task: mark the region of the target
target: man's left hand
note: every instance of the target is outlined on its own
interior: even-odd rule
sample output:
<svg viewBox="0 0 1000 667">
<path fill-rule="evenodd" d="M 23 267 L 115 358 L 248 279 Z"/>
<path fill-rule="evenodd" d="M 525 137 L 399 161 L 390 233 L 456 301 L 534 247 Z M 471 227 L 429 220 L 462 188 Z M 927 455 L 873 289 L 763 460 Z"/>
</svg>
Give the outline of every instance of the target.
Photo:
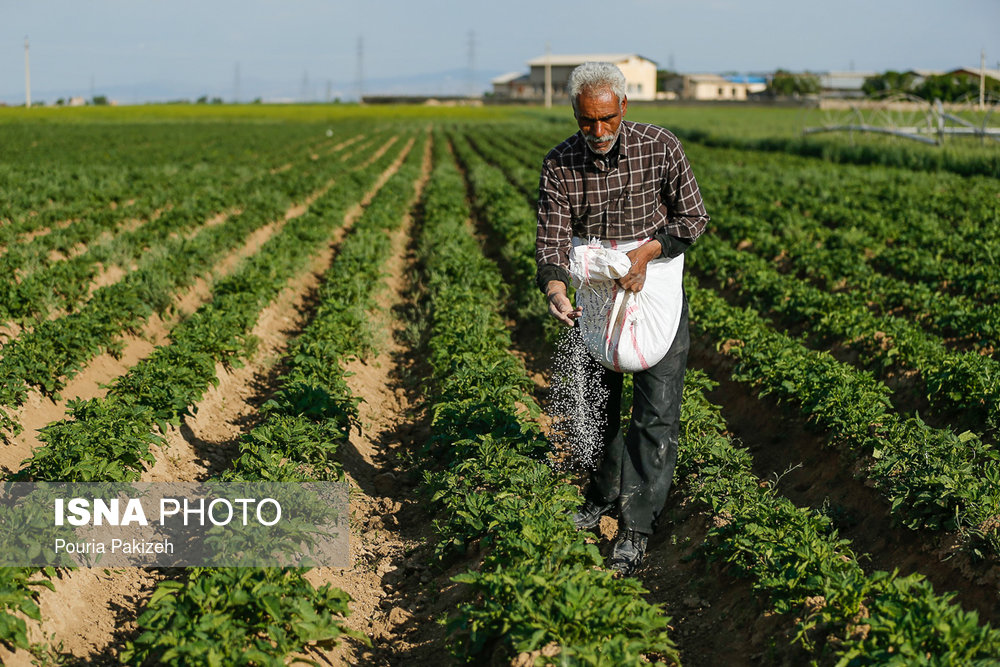
<svg viewBox="0 0 1000 667">
<path fill-rule="evenodd" d="M 646 275 L 646 267 L 649 261 L 661 255 L 661 244 L 654 240 L 643 245 L 627 253 L 632 265 L 628 273 L 616 281 L 619 286 L 628 291 L 639 292 L 643 287 Z"/>
</svg>

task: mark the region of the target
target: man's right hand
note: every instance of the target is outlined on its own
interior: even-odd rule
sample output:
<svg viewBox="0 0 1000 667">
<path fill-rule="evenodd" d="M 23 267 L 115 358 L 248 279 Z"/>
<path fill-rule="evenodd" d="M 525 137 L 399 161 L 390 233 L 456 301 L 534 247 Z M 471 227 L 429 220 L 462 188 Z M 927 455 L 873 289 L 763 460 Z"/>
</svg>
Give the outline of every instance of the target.
<svg viewBox="0 0 1000 667">
<path fill-rule="evenodd" d="M 582 315 L 582 309 L 578 308 L 574 309 L 571 302 L 566 293 L 566 287 L 564 283 L 555 279 L 547 284 L 546 295 L 549 305 L 549 311 L 552 316 L 567 326 L 571 327 L 574 326 L 574 321 Z"/>
</svg>

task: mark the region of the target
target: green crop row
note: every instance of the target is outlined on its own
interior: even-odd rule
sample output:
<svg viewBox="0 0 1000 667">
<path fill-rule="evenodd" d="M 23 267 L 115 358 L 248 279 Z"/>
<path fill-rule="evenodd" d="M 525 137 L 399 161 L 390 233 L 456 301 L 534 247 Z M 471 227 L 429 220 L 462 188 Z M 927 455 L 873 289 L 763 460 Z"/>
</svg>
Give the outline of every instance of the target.
<svg viewBox="0 0 1000 667">
<path fill-rule="evenodd" d="M 92 208 L 98 200 L 103 207 L 110 201 L 122 203 L 144 187 L 152 188 L 166 176 L 156 172 L 148 183 L 139 180 L 139 171 L 124 171 L 116 166 L 105 169 L 98 168 L 89 160 L 82 160 L 83 166 L 71 171 L 65 181 L 59 181 L 57 174 L 68 174 L 54 169 L 47 161 L 42 167 L 37 163 L 10 166 L 10 158 L 34 151 L 13 150 L 14 137 L 5 133 L 4 147 L 12 150 L 3 154 L 4 165 L 0 170 L 0 182 L 4 183 L 3 189 L 8 195 L 0 205 L 0 217 L 13 218 L 19 198 L 30 208 L 38 208 L 37 215 L 25 216 L 17 221 L 0 225 L 0 243 L 5 245 L 16 241 L 19 236 L 62 219 L 75 216 Z M 53 569 L 36 570 L 29 568 L 2 568 L 0 575 L 0 643 L 9 650 L 30 648 L 26 624 L 22 616 L 41 622 L 37 598 L 37 588 L 54 588 L 51 579 L 56 575 Z M 52 205 L 52 201 L 64 198 L 72 200 L 63 206 Z M 82 144 L 71 142 L 58 146 L 61 152 L 68 146 L 78 146 Z M 93 186 L 91 195 L 80 189 L 88 185 Z M 10 348 L 4 348 L 4 357 L 10 356 Z M 127 188 L 130 183 L 136 185 L 136 190 Z M 130 215 L 135 209 L 128 209 Z"/>
<path fill-rule="evenodd" d="M 855 145 L 842 141 L 830 142 L 798 137 L 746 138 L 722 135 L 699 129 L 672 126 L 671 130 L 683 140 L 702 144 L 706 146 L 768 152 L 778 152 L 819 159 L 836 163 L 900 168 L 923 171 L 946 171 L 965 176 L 984 176 L 1000 178 L 1000 155 L 967 155 L 950 151 L 930 150 L 922 146 L 869 144 Z"/>
<path fill-rule="evenodd" d="M 831 439 L 845 454 L 857 460 L 857 474 L 872 482 L 890 504 L 891 512 L 910 528 L 957 531 L 966 549 L 978 556 L 994 560 L 1000 551 L 1000 536 L 994 523 L 1000 511 L 1000 455 L 969 431 L 959 434 L 927 426 L 918 417 L 904 418 L 892 410 L 888 389 L 869 374 L 839 362 L 827 353 L 810 350 L 786 335 L 772 330 L 755 311 L 731 307 L 721 296 L 704 288 L 689 289 L 696 331 L 725 346 L 735 362 L 731 377 L 797 406 L 810 422 L 830 432 Z"/>
<path fill-rule="evenodd" d="M 172 181 L 215 180 L 220 170 L 245 179 L 278 161 L 331 141 L 324 133 L 325 127 L 289 124 L 268 127 L 265 132 L 258 126 L 230 126 L 221 131 L 219 125 L 207 123 L 184 126 L 168 123 L 123 124 L 106 126 L 48 123 L 40 125 L 10 124 L 4 129 L 4 142 L 0 149 L 0 187 L 7 195 L 0 204 L 0 219 L 10 223 L 0 226 L 0 245 L 10 246 L 20 235 L 93 212 L 134 201 L 139 207 L 160 198 L 160 191 Z"/>
<path fill-rule="evenodd" d="M 469 661 L 488 659 L 490 654 L 508 656 L 557 644 L 560 664 L 645 664 L 644 653 L 673 660 L 677 656 L 666 633 L 667 619 L 641 598 L 642 589 L 634 579 L 617 579 L 601 568 L 601 555 L 574 530 L 568 514 L 579 502 L 578 494 L 544 463 L 548 446 L 531 416 L 539 410 L 529 394 L 530 382 L 522 365 L 509 353 L 510 339 L 498 311 L 504 293 L 497 268 L 483 257 L 466 224 L 469 212 L 463 198 L 464 184 L 441 141 L 435 147 L 436 166 L 424 202 L 425 219 L 418 250 L 426 296 L 428 346 L 434 397 L 432 434 L 426 449 L 430 466 L 438 471 L 425 473 L 425 482 L 438 509 L 439 553 L 478 545 L 484 559 L 480 568 L 455 578 L 470 587 L 476 601 L 461 604 L 450 622 L 455 654 Z"/>
<path fill-rule="evenodd" d="M 739 213 L 765 229 L 800 228 L 805 224 L 832 239 L 833 247 L 855 249 L 854 263 L 869 262 L 885 271 L 898 273 L 935 287 L 946 281 L 949 291 L 958 291 L 980 299 L 994 297 L 996 257 L 1000 250 L 1000 232 L 981 223 L 1000 216 L 1000 209 L 992 179 L 975 179 L 894 171 L 873 173 L 870 168 L 825 165 L 789 156 L 760 155 L 747 150 L 709 150 L 696 146 L 692 151 L 701 187 L 713 212 L 722 204 L 728 212 Z M 511 125 L 476 129 L 469 133 L 478 148 L 494 163 L 533 201 L 537 196 L 538 166 L 546 150 L 559 141 L 551 130 L 523 132 Z M 512 143 L 499 138 L 508 136 L 515 137 Z"/>
<path fill-rule="evenodd" d="M 752 151 L 695 148 L 691 151 L 698 179 L 711 213 L 718 219 L 745 221 L 743 232 L 754 236 L 772 230 L 786 254 L 814 250 L 802 264 L 818 272 L 815 257 L 830 249 L 828 267 L 832 283 L 859 274 L 888 290 L 899 282 L 898 298 L 913 306 L 922 317 L 963 334 L 981 334 L 987 341 L 996 339 L 987 333 L 1000 328 L 1000 317 L 995 302 L 1000 275 L 995 257 L 1000 255 L 1000 232 L 981 223 L 1000 216 L 1000 205 L 990 179 L 968 179 L 897 172 L 872 175 L 871 169 L 818 164 L 789 156 L 759 155 Z M 551 130 L 526 132 L 507 129 L 476 128 L 468 134 L 490 162 L 495 163 L 530 201 L 537 200 L 538 170 L 543 153 L 559 140 Z M 514 142 L 501 142 L 499 136 L 515 136 Z M 911 283 L 902 283 L 895 275 L 908 277 Z M 914 287 L 906 299 L 908 284 Z"/>
<path fill-rule="evenodd" d="M 306 263 L 312 253 L 342 220 L 347 207 L 356 201 L 395 156 L 391 150 L 366 168 L 344 175 L 302 215 L 289 221 L 254 254 L 243 261 L 235 272 L 214 285 L 212 300 L 172 329 L 170 345 L 161 346 L 113 384 L 105 398 L 71 402 L 72 419 L 47 425 L 38 436 L 45 443 L 18 474 L 29 479 L 72 481 L 135 481 L 146 463 L 152 463 L 148 445 L 157 439 L 150 431 L 155 424 L 176 423 L 192 404 L 196 403 L 210 383 L 216 382 L 216 363 L 233 364 L 251 352 L 254 343 L 249 334 L 260 310 L 283 288 L 288 279 Z"/>
<path fill-rule="evenodd" d="M 984 222 L 1000 217 L 1000 201 L 995 196 L 994 179 L 937 179 L 923 175 L 906 179 L 897 172 L 874 173 L 870 170 L 818 165 L 787 157 L 759 156 L 740 151 L 704 150 L 697 151 L 699 181 L 715 212 L 744 221 L 743 227 L 757 233 L 771 232 L 789 244 L 816 243 L 835 251 L 842 259 L 830 269 L 848 274 L 876 270 L 943 294 L 967 297 L 979 303 L 994 302 L 998 299 L 996 258 L 1000 253 L 1000 234 Z"/>
<path fill-rule="evenodd" d="M 291 344 L 277 394 L 262 407 L 262 423 L 240 438 L 240 455 L 221 480 L 298 482 L 344 479 L 337 454 L 353 427 L 359 427 L 356 399 L 345 382 L 343 366 L 353 356 L 365 355 L 374 346 L 366 314 L 375 307 L 374 294 L 382 283 L 376 277 L 391 248 L 390 232 L 397 228 L 411 202 L 426 139 L 420 140 L 397 171 L 377 194 L 339 247 L 338 253 L 320 288 L 315 316 L 300 336 Z M 188 665 L 284 665 L 291 652 L 301 652 L 308 646 L 328 646 L 344 634 L 363 637 L 343 628 L 338 617 L 348 616 L 349 595 L 326 584 L 316 590 L 299 568 L 193 568 L 184 581 L 162 581 L 138 620 L 140 635 L 122 652 L 123 663 L 143 664 L 153 660 Z"/>
<path fill-rule="evenodd" d="M 74 219 L 68 220 L 45 233 L 30 240 L 17 242 L 9 246 L 0 256 L 0 273 L 3 277 L 5 291 L 10 289 L 31 274 L 60 261 L 60 255 L 71 253 L 78 245 L 92 242 L 103 234 L 110 235 L 131 219 L 144 221 L 155 216 L 157 211 L 169 206 L 170 202 L 195 186 L 195 182 L 185 181 L 165 187 L 158 191 L 155 198 L 112 208 L 93 208 Z M 226 181 L 224 187 L 229 187 L 233 184 Z"/>
<path fill-rule="evenodd" d="M 40 438 L 44 443 L 15 475 L 15 480 L 84 481 L 136 481 L 146 464 L 153 463 L 149 445 L 163 441 L 152 429 L 178 420 L 202 395 L 209 384 L 216 382 L 216 363 L 236 364 L 253 349 L 249 332 L 260 310 L 276 295 L 343 218 L 349 206 L 356 202 L 395 156 L 391 150 L 365 168 L 343 176 L 301 216 L 290 221 L 255 254 L 243 261 L 235 273 L 215 285 L 213 300 L 171 331 L 172 344 L 160 347 L 113 384 L 105 398 L 71 402 L 71 418 L 50 424 L 41 430 Z M 23 620 L 10 613 L 27 605 L 36 593 L 19 583 L 26 578 L 20 570 L 0 569 L 0 590 L 10 590 L 0 609 L 0 625 L 10 628 L 10 635 L 0 636 L 0 640 L 28 649 L 20 639 L 25 633 Z"/>
<path fill-rule="evenodd" d="M 543 151 L 539 151 L 533 146 L 526 149 L 516 142 L 509 143 L 504 140 L 506 136 L 514 133 L 498 128 L 488 126 L 471 129 L 464 135 L 475 150 L 487 162 L 500 170 L 524 195 L 533 206 L 537 199 Z M 518 139 L 524 140 L 524 135 L 516 134 Z"/>
<path fill-rule="evenodd" d="M 983 346 L 993 346 L 1000 331 L 1000 304 L 984 302 L 979 294 L 949 294 L 940 282 L 907 282 L 895 276 L 915 272 L 907 267 L 934 265 L 945 246 L 931 239 L 924 243 L 911 239 L 909 231 L 920 217 L 905 210 L 869 221 L 865 213 L 882 198 L 898 198 L 894 184 L 887 184 L 882 193 L 853 187 L 850 180 L 841 179 L 836 187 L 829 184 L 830 173 L 803 185 L 786 170 L 769 168 L 766 160 L 749 164 L 737 162 L 731 151 L 718 154 L 727 163 L 719 165 L 706 160 L 701 181 L 712 198 L 715 229 L 759 255 L 780 258 L 780 266 L 836 290 L 848 289 L 872 296 L 872 306 L 885 312 L 905 311 L 925 327 L 942 334 L 978 340 Z M 930 226 L 949 231 L 961 226 L 972 236 L 986 232 L 981 220 L 997 216 L 987 210 L 966 220 L 962 206 L 957 206 L 953 216 L 932 219 Z M 956 191 L 952 186 L 916 199 L 919 208 Z M 848 217 L 839 203 L 836 214 L 830 213 L 831 201 L 841 199 L 839 192 L 852 188 L 851 195 L 843 195 L 853 213 Z M 886 239 L 886 229 L 897 236 L 890 254 L 873 234 Z M 994 212 L 999 204 L 989 188 L 976 189 L 991 200 Z M 767 189 L 774 180 L 785 185 L 777 190 Z M 987 258 L 984 271 L 996 263 Z M 886 259 L 891 253 L 896 258 L 889 264 Z M 743 186 L 747 180 L 754 182 L 750 187 Z"/>
<path fill-rule="evenodd" d="M 466 171 L 474 195 L 476 212 L 479 218 L 489 226 L 498 242 L 498 250 L 504 264 L 505 272 L 509 274 L 513 284 L 533 284 L 536 270 L 534 258 L 534 245 L 535 213 L 528 207 L 522 194 L 508 182 L 503 172 L 491 165 L 476 152 L 463 134 L 453 131 L 450 135 L 457 156 Z M 542 317 L 547 310 L 544 298 L 537 289 L 516 290 L 511 296 L 516 313 L 521 317 Z"/>
<path fill-rule="evenodd" d="M 906 281 L 893 275 L 879 273 L 865 259 L 866 253 L 854 244 L 852 230 L 819 234 L 803 230 L 791 219 L 787 225 L 772 230 L 758 218 L 734 213 L 725 205 L 715 219 L 716 231 L 724 235 L 747 251 L 773 260 L 781 270 L 791 272 L 828 290 L 857 292 L 860 299 L 866 295 L 873 311 L 896 314 L 905 314 L 924 328 L 942 335 L 960 337 L 988 353 L 1000 334 L 1000 303 L 984 303 L 977 298 L 963 294 L 948 294 L 934 285 Z"/>
<path fill-rule="evenodd" d="M 99 262 L 106 267 L 115 264 L 127 269 L 131 263 L 141 259 L 149 248 L 156 248 L 175 237 L 197 227 L 215 214 L 240 208 L 246 202 L 253 202 L 258 192 L 277 189 L 291 194 L 302 191 L 302 186 L 290 183 L 291 175 L 273 175 L 263 168 L 258 175 L 251 177 L 240 174 L 236 178 L 221 170 L 207 175 L 198 170 L 182 173 L 166 187 L 156 188 L 158 199 L 116 208 L 94 208 L 69 225 L 27 243 L 12 245 L 0 259 L 0 275 L 6 276 L 6 287 L 0 300 L 0 321 L 14 320 L 22 322 L 32 317 L 44 317 L 55 307 L 75 309 L 78 301 L 87 295 Z M 111 232 L 128 217 L 138 219 L 141 223 L 137 228 L 123 232 L 106 241 L 95 241 L 101 231 Z M 86 251 L 71 258 L 55 261 L 49 254 L 53 249 L 69 253 L 77 243 L 89 242 Z M 316 171 L 307 155 L 297 159 L 299 170 Z"/>
<path fill-rule="evenodd" d="M 855 292 L 827 292 L 814 287 L 792 275 L 779 273 L 771 262 L 750 253 L 737 250 L 715 238 L 708 238 L 692 251 L 693 260 L 701 271 L 727 287 L 750 299 L 750 306 L 815 338 L 817 344 L 825 346 L 838 341 L 846 348 L 858 352 L 861 361 L 873 364 L 882 370 L 901 367 L 919 372 L 931 404 L 943 410 L 960 413 L 994 429 L 1000 424 L 1000 363 L 990 357 L 971 352 L 953 352 L 940 339 L 925 332 L 920 326 L 905 318 L 873 314 L 867 305 L 876 295 Z"/>
<path fill-rule="evenodd" d="M 279 218 L 294 199 L 305 199 L 308 194 L 322 187 L 331 176 L 345 169 L 336 160 L 334 165 L 307 175 L 287 173 L 268 188 L 254 193 L 252 199 L 245 201 L 243 212 L 218 225 L 204 229 L 192 238 L 171 239 L 144 258 L 141 267 L 117 283 L 97 290 L 87 304 L 78 311 L 53 320 L 42 321 L 31 332 L 25 332 L 3 348 L 4 354 L 0 362 L 0 375 L 4 380 L 0 393 L 0 406 L 15 407 L 23 404 L 30 387 L 37 387 L 47 394 L 55 394 L 90 359 L 105 350 L 116 353 L 121 347 L 120 335 L 126 331 L 138 331 L 153 311 L 163 311 L 171 305 L 175 290 L 190 283 L 201 273 L 209 269 L 227 251 L 238 246 L 251 231 Z M 20 426 L 4 413 L 0 415 L 0 424 L 16 434 Z"/>
<path fill-rule="evenodd" d="M 774 611 L 796 619 L 797 632 L 793 640 L 809 651 L 818 664 L 859 665 L 992 665 L 1000 651 L 1000 631 L 979 623 L 977 612 L 967 612 L 952 602 L 953 594 L 938 595 L 920 574 L 906 576 L 880 571 L 865 574 L 847 540 L 839 538 L 830 518 L 815 510 L 799 508 L 752 474 L 752 456 L 729 439 L 718 408 L 710 404 L 703 393 L 712 386 L 706 375 L 692 370 L 686 376 L 680 453 L 676 473 L 695 502 L 709 507 L 714 518 L 698 551 L 706 560 L 724 562 L 735 572 L 752 579 L 755 590 L 763 596 Z"/>
<path fill-rule="evenodd" d="M 516 135 L 518 140 L 506 145 L 498 138 L 506 133 L 501 130 L 491 130 L 487 128 L 473 128 L 465 133 L 465 137 L 478 154 L 482 160 L 504 175 L 517 191 L 534 207 L 537 199 L 542 157 L 545 151 L 539 151 L 536 144 L 525 143 L 535 136 L 520 134 Z"/>
<path fill-rule="evenodd" d="M 982 246 L 975 246 L 975 241 L 992 243 L 1000 239 L 1000 231 L 982 225 L 983 220 L 995 218 L 1000 208 L 995 196 L 996 180 L 989 178 L 967 178 L 946 174 L 924 174 L 895 169 L 877 169 L 827 164 L 788 156 L 719 149 L 708 149 L 695 145 L 690 152 L 701 167 L 697 174 L 706 189 L 717 193 L 727 201 L 738 202 L 742 212 L 763 218 L 762 222 L 771 223 L 771 216 L 806 215 L 812 220 L 839 229 L 858 227 L 880 243 L 902 242 L 970 260 L 982 257 Z"/>
</svg>

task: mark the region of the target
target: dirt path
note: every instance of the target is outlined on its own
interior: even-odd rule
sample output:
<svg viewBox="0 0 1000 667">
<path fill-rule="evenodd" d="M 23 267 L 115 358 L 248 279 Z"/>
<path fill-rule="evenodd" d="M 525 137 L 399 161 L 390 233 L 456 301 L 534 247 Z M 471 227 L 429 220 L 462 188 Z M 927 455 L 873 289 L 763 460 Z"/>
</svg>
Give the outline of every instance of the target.
<svg viewBox="0 0 1000 667">
<path fill-rule="evenodd" d="M 310 204 L 332 187 L 335 179 L 331 179 L 304 200 L 290 207 L 283 216 L 253 231 L 241 246 L 222 257 L 207 274 L 196 279 L 192 285 L 179 293 L 175 298 L 171 316 L 165 318 L 153 313 L 139 334 L 127 334 L 122 337 L 123 351 L 117 358 L 106 352 L 95 357 L 70 381 L 61 393 L 62 399 L 54 400 L 37 390 L 31 391 L 24 405 L 11 416 L 23 426 L 23 431 L 6 445 L 0 447 L 0 470 L 9 473 L 19 468 L 22 461 L 31 456 L 31 452 L 42 443 L 38 439 L 38 429 L 64 417 L 69 399 L 102 397 L 106 392 L 105 386 L 151 353 L 156 346 L 167 343 L 169 331 L 183 315 L 194 311 L 210 299 L 213 282 L 232 272 L 241 260 L 253 254 L 289 220 L 302 215 Z M 388 141 L 371 156 L 366 158 L 366 163 L 381 156 L 394 142 Z M 213 216 L 207 223 L 219 224 L 218 216 Z M 343 158 L 349 160 L 352 153 Z"/>
<path fill-rule="evenodd" d="M 77 257 L 96 246 L 110 243 L 121 234 L 134 231 L 146 224 L 159 218 L 163 213 L 172 209 L 173 205 L 169 204 L 153 212 L 148 218 L 133 218 L 122 221 L 113 229 L 101 232 L 97 238 L 76 244 L 68 253 L 56 250 L 50 251 L 50 261 L 54 263 Z M 103 287 L 116 283 L 137 266 L 133 263 L 127 267 L 97 263 L 97 272 L 88 286 L 86 299 L 92 297 L 94 292 Z M 210 217 L 200 225 L 183 233 L 173 231 L 167 237 L 173 239 L 181 237 L 192 239 L 204 230 L 218 225 L 243 212 L 241 207 L 233 206 Z M 343 162 L 357 154 L 357 149 L 347 151 L 349 147 L 362 141 L 366 135 L 361 134 L 335 144 L 322 147 L 322 154 L 328 156 L 343 151 L 339 159 Z M 18 337 L 22 331 L 22 326 L 13 322 L 0 323 L 0 348 Z M 49 312 L 44 319 L 53 320 L 66 314 L 67 310 L 60 308 Z M 272 175 L 293 169 L 294 164 L 290 162 L 275 170 L 269 170 Z M 320 153 L 309 153 L 310 160 L 317 161 L 320 157 Z M 77 220 L 62 221 L 56 228 L 67 226 Z M 294 218 L 302 204 L 290 209 Z M 15 277 L 19 283 L 23 277 L 19 271 Z M 308 198 L 306 204 L 317 197 L 315 193 Z M 118 205 L 113 201 L 110 208 L 116 210 Z M 125 206 L 133 205 L 136 200 L 130 200 Z M 376 153 L 381 155 L 382 147 Z M 386 146 L 391 145 L 391 141 L 387 141 Z"/>
<path fill-rule="evenodd" d="M 931 582 L 937 592 L 954 591 L 960 604 L 966 609 L 978 611 L 981 618 L 994 624 L 1000 623 L 1000 566 L 972 562 L 967 555 L 955 552 L 947 534 L 935 535 L 894 525 L 887 503 L 878 492 L 853 476 L 853 471 L 844 465 L 838 452 L 826 445 L 826 435 L 808 429 L 803 421 L 771 397 L 758 397 L 745 385 L 729 380 L 730 361 L 715 351 L 713 341 L 692 339 L 691 365 L 703 369 L 720 384 L 708 397 L 721 408 L 729 430 L 754 456 L 754 473 L 761 479 L 779 479 L 777 490 L 797 505 L 827 510 L 834 518 L 841 537 L 851 540 L 855 552 L 868 554 L 870 558 L 861 562 L 866 571 L 899 569 L 902 575 L 919 572 Z"/>
<path fill-rule="evenodd" d="M 301 214 L 301 204 L 288 210 L 282 219 L 267 224 L 251 233 L 242 246 L 223 257 L 207 275 L 197 278 L 193 284 L 175 296 L 172 316 L 164 318 L 157 314 L 150 316 L 139 334 L 125 334 L 121 339 L 124 346 L 121 354 L 116 357 L 106 352 L 95 357 L 77 374 L 71 379 L 60 393 L 62 398 L 56 400 L 37 390 L 30 391 L 26 403 L 12 415 L 23 427 L 22 432 L 0 449 L 0 468 L 9 473 L 19 468 L 21 461 L 31 456 L 32 451 L 42 443 L 38 439 L 38 429 L 65 416 L 68 400 L 75 398 L 86 399 L 103 396 L 106 392 L 105 386 L 151 353 L 156 346 L 167 343 L 170 329 L 186 313 L 192 312 L 210 299 L 213 281 L 230 273 L 240 260 L 256 252 L 267 239 L 289 219 Z"/>
<path fill-rule="evenodd" d="M 274 388 L 273 370 L 292 336 L 300 330 L 307 318 L 313 293 L 335 254 L 336 245 L 378 190 L 399 167 L 408 151 L 407 146 L 399 158 L 383 173 L 370 191 L 350 210 L 329 244 L 313 259 L 308 270 L 293 278 L 270 306 L 263 310 L 253 331 L 261 339 L 255 355 L 242 369 L 229 370 L 219 367 L 219 385 L 211 389 L 197 406 L 195 416 L 185 418 L 180 429 L 170 427 L 165 450 L 154 449 L 157 464 L 143 476 L 143 481 L 191 481 L 203 479 L 227 467 L 231 461 L 239 435 L 253 426 L 259 406 Z M 108 572 L 98 569 L 80 569 L 60 572 L 53 591 L 43 590 L 39 597 L 43 625 L 28 621 L 32 641 L 47 640 L 82 664 L 117 664 L 117 650 L 135 629 L 135 617 L 161 577 L 158 571 L 136 568 L 124 568 Z M 30 657 L 23 651 L 12 656 L 0 650 L 0 664 L 30 665 Z M 271 224 L 277 225 L 305 212 L 307 206 L 299 205 L 290 209 L 283 220 Z M 393 142 L 389 141 L 365 161 L 377 160 Z M 270 234 L 257 239 L 262 244 Z M 233 266 L 238 259 L 228 258 Z M 84 615 L 88 623 L 79 622 Z"/>
<path fill-rule="evenodd" d="M 25 244 L 30 242 L 37 238 L 44 236 L 51 233 L 56 230 L 65 228 L 78 221 L 78 218 L 69 218 L 55 222 L 48 226 L 22 233 L 15 241 L 16 244 Z M 7 251 L 7 246 L 0 245 L 0 252 Z M 33 212 L 29 217 L 33 217 L 38 214 Z"/>
<path fill-rule="evenodd" d="M 95 262 L 96 272 L 87 287 L 86 296 L 80 301 L 79 305 L 88 300 L 100 289 L 115 284 L 124 278 L 128 273 L 137 269 L 138 265 L 133 259 L 127 266 L 113 263 Z M 242 208 L 233 208 L 210 217 L 200 225 L 183 235 L 190 240 L 207 228 L 216 226 L 242 212 Z M 17 323 L 10 321 L 0 325 L 0 348 L 17 339 L 25 329 Z M 61 318 L 71 312 L 64 308 L 54 308 L 45 315 L 44 319 L 51 321 Z M 72 258 L 91 249 L 93 245 L 79 244 L 72 254 Z M 113 241 L 114 235 L 105 231 L 97 244 L 105 244 Z M 132 219 L 135 227 L 146 221 L 139 219 Z M 168 238 L 176 238 L 181 235 L 177 232 L 172 232 Z M 63 261 L 68 258 L 60 254 L 58 261 Z"/>
<path fill-rule="evenodd" d="M 374 358 L 350 363 L 345 370 L 353 374 L 347 379 L 353 394 L 364 399 L 359 408 L 363 426 L 360 434 L 352 434 L 350 445 L 342 450 L 342 461 L 351 489 L 350 547 L 352 563 L 350 569 L 316 568 L 307 575 L 317 585 L 328 583 L 349 593 L 353 599 L 346 625 L 370 638 L 371 646 L 350 639 L 327 651 L 310 651 L 306 657 L 331 665 L 441 665 L 443 629 L 434 621 L 453 603 L 451 573 L 432 570 L 426 544 L 431 533 L 430 520 L 415 490 L 420 479 L 411 457 L 427 438 L 428 419 L 419 402 L 420 388 L 413 383 L 413 369 L 421 360 L 404 333 L 405 323 L 397 314 L 408 303 L 409 277 L 413 275 L 414 254 L 407 241 L 414 222 L 408 218 L 392 240 L 394 249 L 387 268 L 389 274 L 376 317 L 385 335 Z M 418 194 L 429 175 L 430 145 L 417 186 Z"/>
<path fill-rule="evenodd" d="M 260 405 L 269 398 L 275 382 L 276 364 L 283 356 L 292 337 L 301 330 L 307 321 L 314 295 L 335 255 L 337 246 L 374 196 L 401 165 L 412 145 L 412 140 L 393 163 L 378 179 L 372 188 L 345 215 L 344 223 L 334 232 L 329 243 L 311 259 L 309 269 L 293 278 L 279 296 L 262 311 L 252 332 L 259 342 L 254 357 L 239 369 L 228 369 L 219 364 L 215 370 L 220 383 L 208 390 L 203 398 L 195 407 L 194 415 L 185 417 L 180 428 L 170 427 L 166 435 L 167 445 L 165 449 L 153 447 L 157 463 L 143 476 L 143 481 L 201 480 L 228 468 L 236 451 L 238 438 L 257 424 Z M 366 163 L 379 158 L 390 146 L 390 142 L 380 148 Z M 299 207 L 292 212 L 298 215 L 304 213 L 307 207 Z"/>
</svg>

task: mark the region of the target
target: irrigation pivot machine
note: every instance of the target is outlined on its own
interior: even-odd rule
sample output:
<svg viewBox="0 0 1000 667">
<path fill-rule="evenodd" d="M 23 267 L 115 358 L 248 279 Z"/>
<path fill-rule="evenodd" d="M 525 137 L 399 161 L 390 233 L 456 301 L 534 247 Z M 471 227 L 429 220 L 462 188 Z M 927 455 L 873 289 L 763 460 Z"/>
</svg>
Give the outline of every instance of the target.
<svg viewBox="0 0 1000 667">
<path fill-rule="evenodd" d="M 819 106 L 809 110 L 802 133 L 847 132 L 853 137 L 854 132 L 885 134 L 939 146 L 949 139 L 955 137 L 977 137 L 984 144 L 989 140 L 1000 142 L 1000 101 L 992 99 L 950 103 L 945 104 L 938 100 L 931 101 L 906 93 L 894 93 L 879 99 L 854 100 L 821 100 Z"/>
</svg>

